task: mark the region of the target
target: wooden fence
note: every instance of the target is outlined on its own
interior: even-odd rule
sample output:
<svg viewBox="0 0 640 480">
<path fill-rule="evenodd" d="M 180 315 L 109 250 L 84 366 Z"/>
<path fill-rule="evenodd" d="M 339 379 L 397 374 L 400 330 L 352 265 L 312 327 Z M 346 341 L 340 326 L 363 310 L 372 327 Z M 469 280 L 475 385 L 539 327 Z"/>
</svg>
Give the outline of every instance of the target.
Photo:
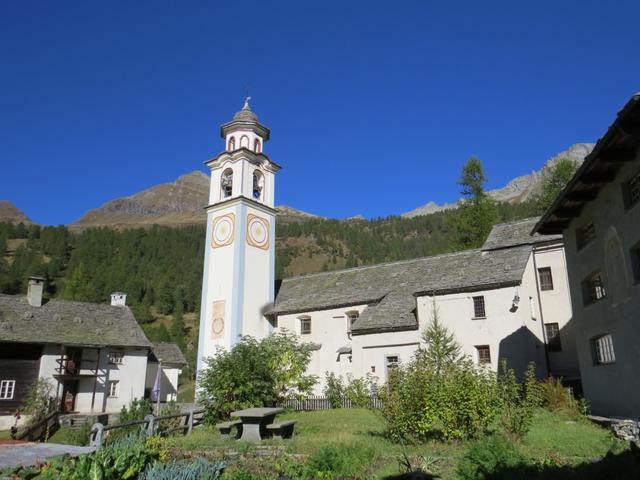
<svg viewBox="0 0 640 480">
<path fill-rule="evenodd" d="M 293 409 L 295 411 L 305 411 L 328 410 L 332 408 L 329 399 L 323 396 L 312 396 L 302 400 L 296 400 L 294 399 L 285 401 L 278 405 L 283 408 Z M 372 396 L 369 400 L 369 407 L 377 409 L 382 408 L 383 402 L 378 397 Z M 351 400 L 344 398 L 342 400 L 342 408 L 353 408 Z"/>
<path fill-rule="evenodd" d="M 47 416 L 37 423 L 28 427 L 21 431 L 19 429 L 11 427 L 11 438 L 16 440 L 39 441 L 45 441 L 59 429 L 59 411 L 52 411 Z"/>
<path fill-rule="evenodd" d="M 187 435 L 191 433 L 194 427 L 203 424 L 205 409 L 200 409 L 176 414 L 157 416 L 150 414 L 146 416 L 143 420 L 133 421 L 111 425 L 104 425 L 101 423 L 95 423 L 92 427 L 89 434 L 89 441 L 90 445 L 99 449 L 108 436 L 108 432 L 118 429 L 138 426 L 149 435 L 158 435 L 165 436 L 177 432 Z M 161 425 L 168 424 L 168 428 Z"/>
</svg>

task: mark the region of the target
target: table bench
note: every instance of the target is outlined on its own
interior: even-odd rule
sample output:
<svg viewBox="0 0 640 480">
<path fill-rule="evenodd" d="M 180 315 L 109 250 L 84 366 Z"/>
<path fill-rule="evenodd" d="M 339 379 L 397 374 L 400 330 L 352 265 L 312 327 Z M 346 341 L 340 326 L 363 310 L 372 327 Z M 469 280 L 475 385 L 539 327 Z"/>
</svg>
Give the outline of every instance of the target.
<svg viewBox="0 0 640 480">
<path fill-rule="evenodd" d="M 294 430 L 295 421 L 292 420 L 288 421 L 284 421 L 270 424 L 266 427 L 272 434 L 276 438 L 282 439 L 287 438 L 291 438 L 293 434 Z"/>
<path fill-rule="evenodd" d="M 232 420 L 216 424 L 216 428 L 218 429 L 220 433 L 222 438 L 226 439 L 230 438 L 231 429 L 235 426 L 237 430 L 236 438 L 240 437 L 242 433 L 242 420 Z"/>
<path fill-rule="evenodd" d="M 232 412 L 231 417 L 240 417 L 242 425 L 242 434 L 240 440 L 248 442 L 259 442 L 271 432 L 265 426 L 272 424 L 277 414 L 282 412 L 283 408 L 251 408 Z"/>
</svg>

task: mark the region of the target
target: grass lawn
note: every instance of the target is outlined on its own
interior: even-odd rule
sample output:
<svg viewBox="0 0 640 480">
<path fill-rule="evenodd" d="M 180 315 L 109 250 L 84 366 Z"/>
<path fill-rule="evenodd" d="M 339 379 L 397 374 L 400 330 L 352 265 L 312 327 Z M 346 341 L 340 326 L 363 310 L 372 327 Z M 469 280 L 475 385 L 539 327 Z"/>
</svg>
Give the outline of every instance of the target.
<svg viewBox="0 0 640 480">
<path fill-rule="evenodd" d="M 421 467 L 445 479 L 452 478 L 459 458 L 465 452 L 468 445 L 463 442 L 446 442 L 433 441 L 418 445 L 401 445 L 393 443 L 384 437 L 385 423 L 379 413 L 363 409 L 338 409 L 325 411 L 280 414 L 277 418 L 297 420 L 294 439 L 282 441 L 268 440 L 263 444 L 283 446 L 290 454 L 311 455 L 328 446 L 337 445 L 340 450 L 352 445 L 357 452 L 353 455 L 363 455 L 365 458 L 355 478 L 383 478 L 405 472 L 400 463 L 406 453 L 415 468 Z M 542 461 L 551 457 L 569 465 L 587 462 L 604 455 L 611 450 L 617 452 L 625 449 L 625 444 L 617 440 L 607 431 L 585 420 L 574 421 L 562 415 L 538 410 L 533 428 L 517 448 L 532 461 Z M 230 470 L 238 468 L 256 473 L 268 471 L 269 460 L 259 456 L 251 457 L 257 447 L 232 440 L 222 440 L 213 427 L 199 427 L 190 436 L 170 438 L 170 444 L 176 452 L 190 451 L 195 455 L 215 451 L 221 453 L 228 449 L 246 453 L 245 458 L 240 465 L 230 466 Z"/>
<path fill-rule="evenodd" d="M 0 439 L 3 439 L 10 438 L 10 430 L 0 430 Z"/>
</svg>

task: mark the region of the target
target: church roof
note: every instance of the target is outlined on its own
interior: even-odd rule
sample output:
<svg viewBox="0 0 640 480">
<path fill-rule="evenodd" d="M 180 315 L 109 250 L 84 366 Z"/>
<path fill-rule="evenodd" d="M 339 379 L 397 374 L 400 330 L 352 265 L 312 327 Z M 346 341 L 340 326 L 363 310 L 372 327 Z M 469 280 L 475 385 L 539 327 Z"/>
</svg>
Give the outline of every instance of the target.
<svg viewBox="0 0 640 480">
<path fill-rule="evenodd" d="M 150 343 L 142 331 L 128 307 L 63 300 L 50 300 L 39 307 L 31 307 L 24 295 L 0 295 L 0 342 L 13 342 L 86 346 L 152 347 Z"/>
<path fill-rule="evenodd" d="M 534 217 L 517 221 L 495 225 L 492 229 L 487 239 L 482 247 L 482 250 L 492 250 L 511 247 L 521 245 L 530 245 L 558 241 L 562 241 L 562 235 L 543 235 L 537 234 L 531 235 L 531 232 L 538 221 L 540 217 Z"/>
<path fill-rule="evenodd" d="M 410 329 L 417 328 L 415 295 L 454 293 L 458 291 L 472 291 L 520 284 L 532 248 L 529 244 L 511 248 L 487 251 L 471 250 L 416 259 L 296 277 L 283 280 L 277 295 L 274 307 L 267 314 L 278 315 L 368 304 L 354 324 L 352 329 L 354 334 L 376 331 Z"/>
</svg>

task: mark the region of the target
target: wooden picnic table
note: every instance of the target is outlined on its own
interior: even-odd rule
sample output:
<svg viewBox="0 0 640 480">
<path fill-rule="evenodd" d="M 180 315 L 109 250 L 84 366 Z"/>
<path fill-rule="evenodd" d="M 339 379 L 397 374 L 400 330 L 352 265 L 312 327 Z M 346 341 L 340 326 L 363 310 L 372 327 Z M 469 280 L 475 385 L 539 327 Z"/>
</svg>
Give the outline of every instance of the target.
<svg viewBox="0 0 640 480">
<path fill-rule="evenodd" d="M 240 418 L 242 422 L 242 435 L 240 440 L 251 442 L 259 442 L 268 434 L 266 427 L 273 422 L 276 415 L 284 410 L 281 408 L 251 408 L 232 412 L 230 416 Z"/>
</svg>

